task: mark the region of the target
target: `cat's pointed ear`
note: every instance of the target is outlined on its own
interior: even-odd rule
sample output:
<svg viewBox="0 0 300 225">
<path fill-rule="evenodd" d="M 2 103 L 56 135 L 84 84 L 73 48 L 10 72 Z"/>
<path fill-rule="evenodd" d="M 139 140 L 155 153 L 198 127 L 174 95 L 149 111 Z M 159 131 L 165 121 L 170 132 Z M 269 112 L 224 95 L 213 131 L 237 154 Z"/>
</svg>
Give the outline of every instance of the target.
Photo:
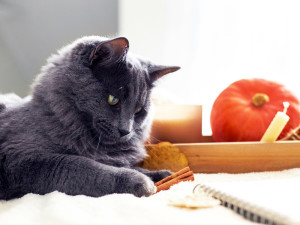
<svg viewBox="0 0 300 225">
<path fill-rule="evenodd" d="M 123 37 L 119 37 L 114 39 L 105 41 L 101 43 L 96 47 L 94 49 L 90 55 L 89 60 L 90 65 L 93 65 L 96 61 L 102 65 L 109 65 L 113 63 L 117 62 L 123 59 L 126 55 L 129 48 L 129 43 L 127 39 Z"/>
<path fill-rule="evenodd" d="M 169 73 L 174 72 L 180 69 L 180 67 L 176 66 L 163 66 L 151 65 L 148 70 L 149 72 L 150 78 L 152 83 L 154 82 L 163 76 Z"/>
</svg>

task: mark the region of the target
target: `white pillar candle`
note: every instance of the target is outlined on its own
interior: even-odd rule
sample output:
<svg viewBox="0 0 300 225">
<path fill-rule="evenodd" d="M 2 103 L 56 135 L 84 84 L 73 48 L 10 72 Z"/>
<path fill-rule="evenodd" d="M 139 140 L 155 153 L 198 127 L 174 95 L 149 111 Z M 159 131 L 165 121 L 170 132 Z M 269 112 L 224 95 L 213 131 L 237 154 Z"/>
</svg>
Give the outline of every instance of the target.
<svg viewBox="0 0 300 225">
<path fill-rule="evenodd" d="M 261 140 L 263 142 L 275 142 L 282 131 L 289 120 L 290 119 L 288 115 L 286 113 L 289 106 L 289 103 L 284 101 L 283 106 L 284 104 L 284 108 L 283 112 L 277 112 L 271 123 L 267 129 Z"/>
</svg>

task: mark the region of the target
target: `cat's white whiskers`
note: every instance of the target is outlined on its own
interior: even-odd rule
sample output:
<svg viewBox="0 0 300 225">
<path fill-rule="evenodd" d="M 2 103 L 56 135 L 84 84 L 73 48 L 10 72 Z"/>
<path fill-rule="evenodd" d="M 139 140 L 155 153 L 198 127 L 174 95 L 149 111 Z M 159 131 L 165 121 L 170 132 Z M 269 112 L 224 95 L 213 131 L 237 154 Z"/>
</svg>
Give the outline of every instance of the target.
<svg viewBox="0 0 300 225">
<path fill-rule="evenodd" d="M 98 143 L 97 144 L 96 151 L 98 151 L 99 146 L 101 139 L 101 132 L 99 135 Z"/>
</svg>

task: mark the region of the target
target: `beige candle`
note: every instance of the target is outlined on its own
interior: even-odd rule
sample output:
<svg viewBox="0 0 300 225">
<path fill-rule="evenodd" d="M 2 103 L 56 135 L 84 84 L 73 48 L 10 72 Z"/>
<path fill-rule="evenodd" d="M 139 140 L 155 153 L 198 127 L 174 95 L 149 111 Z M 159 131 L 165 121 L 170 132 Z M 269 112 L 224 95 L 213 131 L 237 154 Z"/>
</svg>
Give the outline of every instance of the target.
<svg viewBox="0 0 300 225">
<path fill-rule="evenodd" d="M 284 104 L 284 108 L 283 112 L 277 112 L 271 123 L 267 129 L 261 140 L 263 142 L 275 142 L 282 131 L 289 120 L 290 119 L 288 115 L 286 113 L 289 106 L 289 103 L 284 101 L 283 106 Z"/>
</svg>

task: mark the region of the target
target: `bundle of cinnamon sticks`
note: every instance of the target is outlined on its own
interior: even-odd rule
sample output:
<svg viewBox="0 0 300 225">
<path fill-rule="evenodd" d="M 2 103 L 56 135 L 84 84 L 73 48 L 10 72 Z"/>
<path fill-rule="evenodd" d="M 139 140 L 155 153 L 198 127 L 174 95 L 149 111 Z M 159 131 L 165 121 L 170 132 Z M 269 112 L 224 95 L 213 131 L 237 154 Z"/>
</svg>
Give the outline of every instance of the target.
<svg viewBox="0 0 300 225">
<path fill-rule="evenodd" d="M 286 137 L 281 140 L 300 140 L 300 124 L 299 126 L 288 133 Z"/>
<path fill-rule="evenodd" d="M 193 171 L 191 171 L 189 167 L 186 167 L 173 174 L 155 183 L 155 185 L 157 188 L 157 193 L 160 191 L 164 190 L 168 190 L 171 186 L 183 181 L 192 181 L 194 180 L 194 176 Z"/>
</svg>

